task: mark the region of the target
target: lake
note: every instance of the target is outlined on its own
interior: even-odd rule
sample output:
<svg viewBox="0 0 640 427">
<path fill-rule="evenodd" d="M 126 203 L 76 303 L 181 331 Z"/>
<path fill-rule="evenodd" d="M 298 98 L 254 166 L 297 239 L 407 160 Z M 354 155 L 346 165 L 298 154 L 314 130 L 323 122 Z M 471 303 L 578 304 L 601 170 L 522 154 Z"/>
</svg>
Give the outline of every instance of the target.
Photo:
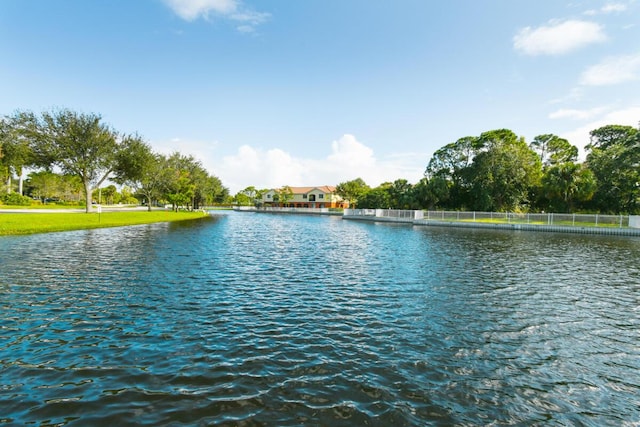
<svg viewBox="0 0 640 427">
<path fill-rule="evenodd" d="M 408 226 L 350 221 L 332 217 L 227 212 L 199 221 L 0 238 L 0 424 L 121 426 L 126 425 L 371 425 L 375 426 L 470 425 L 534 425 L 635 426 L 640 425 L 640 239 L 634 238 Z"/>
</svg>

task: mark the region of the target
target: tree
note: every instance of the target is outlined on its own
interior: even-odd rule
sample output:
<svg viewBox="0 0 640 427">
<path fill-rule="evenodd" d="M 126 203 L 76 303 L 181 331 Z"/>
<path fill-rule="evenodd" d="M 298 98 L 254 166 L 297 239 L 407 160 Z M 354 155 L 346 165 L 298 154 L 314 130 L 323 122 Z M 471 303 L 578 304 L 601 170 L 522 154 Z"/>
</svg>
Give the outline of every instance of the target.
<svg viewBox="0 0 640 427">
<path fill-rule="evenodd" d="M 552 134 L 545 134 L 536 136 L 529 146 L 533 150 L 538 154 L 544 167 L 557 164 L 576 161 L 578 157 L 578 148 L 570 144 L 567 140 Z"/>
<path fill-rule="evenodd" d="M 640 211 L 640 132 L 631 126 L 609 125 L 593 130 L 590 134 L 592 140 L 586 148 L 588 153 L 586 163 L 597 179 L 597 189 L 592 200 L 592 207 L 600 212 L 623 213 L 636 213 Z"/>
<path fill-rule="evenodd" d="M 142 197 L 146 202 L 148 210 L 152 211 L 152 205 L 162 197 L 169 188 L 169 183 L 171 178 L 171 174 L 166 157 L 153 152 L 150 146 L 140 138 L 132 138 L 127 141 L 127 150 L 120 151 L 118 160 L 119 168 L 113 181 L 123 184 L 127 184 L 131 185 L 138 195 Z"/>
<path fill-rule="evenodd" d="M 33 159 L 32 151 L 28 140 L 18 131 L 20 127 L 19 122 L 15 119 L 0 119 L 0 164 L 6 175 L 7 189 L 8 194 L 12 191 L 12 187 L 11 182 L 13 174 L 17 175 L 19 181 L 18 186 L 18 191 L 22 196 L 23 192 L 23 168 L 32 163 Z"/>
<path fill-rule="evenodd" d="M 367 192 L 360 198 L 359 203 L 359 207 L 367 209 L 378 209 L 391 208 L 392 202 L 390 195 L 390 187 L 393 185 L 387 181 L 379 186 L 372 189 Z"/>
<path fill-rule="evenodd" d="M 235 201 L 238 205 L 245 206 L 257 206 L 260 202 L 263 194 L 263 190 L 258 190 L 253 186 L 249 186 L 239 192 L 235 196 Z"/>
<path fill-rule="evenodd" d="M 38 172 L 33 172 L 28 175 L 26 184 L 28 193 L 33 197 L 36 197 L 45 203 L 47 199 L 55 197 L 58 195 L 58 176 L 52 172 L 48 171 L 42 171 Z"/>
<path fill-rule="evenodd" d="M 501 129 L 483 133 L 479 139 L 480 152 L 475 156 L 472 165 L 465 170 L 464 180 L 469 184 L 474 209 L 481 210 L 517 210 L 527 203 L 530 189 L 539 183 L 542 173 L 540 158 L 526 144 L 523 138 L 518 138 L 511 130 Z"/>
<path fill-rule="evenodd" d="M 590 132 L 590 143 L 587 147 L 588 150 L 599 149 L 606 149 L 613 145 L 617 145 L 632 138 L 637 134 L 638 130 L 630 126 L 616 125 L 606 125 Z"/>
<path fill-rule="evenodd" d="M 210 175 L 202 165 L 200 161 L 191 156 L 187 156 L 174 152 L 166 161 L 166 167 L 168 171 L 168 177 L 166 197 L 176 210 L 178 206 L 185 206 L 195 209 L 199 209 L 203 204 L 223 201 L 228 196 L 228 191 L 217 177 Z"/>
<path fill-rule="evenodd" d="M 550 201 L 552 209 L 558 211 L 572 212 L 574 209 L 574 201 L 583 202 L 589 200 L 593 195 L 597 187 L 595 177 L 591 171 L 582 165 L 576 164 L 572 162 L 566 162 L 550 166 L 546 171 L 542 180 L 542 186 L 543 190 Z"/>
<path fill-rule="evenodd" d="M 101 204 L 103 199 L 106 204 L 115 204 L 119 199 L 118 195 L 118 191 L 115 185 L 112 184 L 97 191 L 101 192 L 102 200 L 99 201 Z"/>
<path fill-rule="evenodd" d="M 479 137 L 468 136 L 459 139 L 455 142 L 446 145 L 435 152 L 426 169 L 424 175 L 428 180 L 429 191 L 433 197 L 434 204 L 458 209 L 466 205 L 469 199 L 470 184 L 465 177 L 481 147 Z"/>
<path fill-rule="evenodd" d="M 417 204 L 417 208 L 422 208 L 433 209 L 437 206 L 444 206 L 450 198 L 450 188 L 452 183 L 445 178 L 440 176 L 435 176 L 430 179 L 423 177 L 414 187 L 414 199 Z"/>
<path fill-rule="evenodd" d="M 94 114 L 83 114 L 64 109 L 50 112 L 43 112 L 40 118 L 31 113 L 18 113 L 15 117 L 21 124 L 22 135 L 28 138 L 34 153 L 34 164 L 48 168 L 56 166 L 66 173 L 78 176 L 82 182 L 86 201 L 86 212 L 92 212 L 92 189 L 97 188 L 116 171 L 121 169 L 117 161 L 123 157 L 121 151 L 126 149 L 128 137 L 119 135 L 109 127 L 101 122 L 101 116 Z"/>
<path fill-rule="evenodd" d="M 397 179 L 389 186 L 388 191 L 390 199 L 390 207 L 394 209 L 409 209 L 413 202 L 413 186 L 405 179 Z"/>
<path fill-rule="evenodd" d="M 78 201 L 80 198 L 79 194 L 83 191 L 81 182 L 77 176 L 69 175 L 60 175 L 47 170 L 30 172 L 25 183 L 25 192 L 32 197 L 40 199 L 44 204 L 49 199 L 64 201 Z"/>
<path fill-rule="evenodd" d="M 339 196 L 348 201 L 350 207 L 356 207 L 359 198 L 363 196 L 370 188 L 365 182 L 362 178 L 357 178 L 350 181 L 346 181 L 341 183 L 336 186 L 336 192 Z"/>
<path fill-rule="evenodd" d="M 285 206 L 289 201 L 293 199 L 293 191 L 290 186 L 285 185 L 279 189 L 275 190 L 276 194 L 274 196 L 274 201 L 278 203 L 279 203 L 280 206 Z"/>
</svg>

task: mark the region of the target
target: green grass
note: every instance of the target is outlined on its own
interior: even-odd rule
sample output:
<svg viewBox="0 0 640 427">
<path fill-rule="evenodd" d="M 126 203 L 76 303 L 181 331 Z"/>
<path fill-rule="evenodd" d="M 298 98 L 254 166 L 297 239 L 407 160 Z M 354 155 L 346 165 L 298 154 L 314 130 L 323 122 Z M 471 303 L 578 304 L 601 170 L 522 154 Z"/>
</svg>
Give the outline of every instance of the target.
<svg viewBox="0 0 640 427">
<path fill-rule="evenodd" d="M 465 222 L 490 223 L 501 224 L 520 224 L 543 225 L 548 225 L 547 221 L 532 221 L 528 222 L 525 220 L 516 220 L 512 218 L 508 220 L 504 218 L 494 218 L 492 219 L 486 218 L 480 219 L 462 219 L 458 221 Z M 588 222 L 558 220 L 554 220 L 552 225 L 561 226 L 588 227 L 611 228 L 619 228 L 621 225 L 614 223 L 602 223 Z M 457 221 L 454 219 L 449 219 L 449 221 Z M 626 229 L 626 226 L 622 227 Z"/>
<path fill-rule="evenodd" d="M 6 205 L 0 204 L 0 213 L 4 209 L 27 209 L 31 210 L 54 209 L 66 210 L 75 209 L 85 209 L 85 206 L 73 205 L 68 205 L 51 203 L 49 204 L 34 204 L 26 206 L 16 205 Z"/>
<path fill-rule="evenodd" d="M 208 214 L 202 212 L 142 211 L 130 211 L 126 212 L 82 213 L 0 213 L 0 235 L 21 235 L 38 233 L 53 232 L 98 228 L 113 227 L 161 222 L 166 222 L 190 220 L 202 218 Z"/>
</svg>

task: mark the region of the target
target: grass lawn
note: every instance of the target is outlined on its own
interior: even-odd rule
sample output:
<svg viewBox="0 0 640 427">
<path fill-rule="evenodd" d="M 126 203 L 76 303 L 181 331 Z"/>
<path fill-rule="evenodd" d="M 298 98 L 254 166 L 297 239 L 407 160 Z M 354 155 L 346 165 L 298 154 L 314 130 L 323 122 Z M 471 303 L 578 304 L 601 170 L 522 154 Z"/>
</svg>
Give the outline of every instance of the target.
<svg viewBox="0 0 640 427">
<path fill-rule="evenodd" d="M 144 211 L 130 211 L 126 212 L 80 213 L 0 213 L 0 235 L 19 235 L 96 228 L 112 227 L 160 222 L 165 222 L 191 220 L 204 217 L 208 215 L 202 212 Z"/>
<path fill-rule="evenodd" d="M 514 219 L 508 220 L 504 218 L 494 218 L 492 219 L 484 218 L 475 220 L 467 219 L 459 220 L 463 222 L 494 223 L 498 224 L 521 224 L 544 225 L 548 225 L 547 221 L 532 221 L 528 222 L 525 220 L 518 220 Z M 616 223 L 602 223 L 588 222 L 555 220 L 551 225 L 560 226 L 589 227 L 618 228 L 620 228 L 620 225 Z"/>
<path fill-rule="evenodd" d="M 0 213 L 4 209 L 25 209 L 33 210 L 56 209 L 64 210 L 77 209 L 85 209 L 85 206 L 73 205 L 60 205 L 53 203 L 48 204 L 34 204 L 27 206 L 10 205 L 6 205 L 0 204 Z"/>
</svg>

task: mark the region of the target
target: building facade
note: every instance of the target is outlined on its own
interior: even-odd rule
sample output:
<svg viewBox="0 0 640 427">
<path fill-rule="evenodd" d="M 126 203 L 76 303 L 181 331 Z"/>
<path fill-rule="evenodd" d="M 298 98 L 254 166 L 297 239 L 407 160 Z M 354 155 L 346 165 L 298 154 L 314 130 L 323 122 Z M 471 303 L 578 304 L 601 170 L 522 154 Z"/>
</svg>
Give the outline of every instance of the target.
<svg viewBox="0 0 640 427">
<path fill-rule="evenodd" d="M 344 200 L 337 194 L 335 186 L 322 186 L 318 187 L 291 187 L 293 197 L 286 201 L 280 200 L 277 189 L 272 189 L 264 193 L 262 198 L 263 206 L 268 207 L 283 207 L 306 208 L 348 208 L 348 202 Z"/>
</svg>

